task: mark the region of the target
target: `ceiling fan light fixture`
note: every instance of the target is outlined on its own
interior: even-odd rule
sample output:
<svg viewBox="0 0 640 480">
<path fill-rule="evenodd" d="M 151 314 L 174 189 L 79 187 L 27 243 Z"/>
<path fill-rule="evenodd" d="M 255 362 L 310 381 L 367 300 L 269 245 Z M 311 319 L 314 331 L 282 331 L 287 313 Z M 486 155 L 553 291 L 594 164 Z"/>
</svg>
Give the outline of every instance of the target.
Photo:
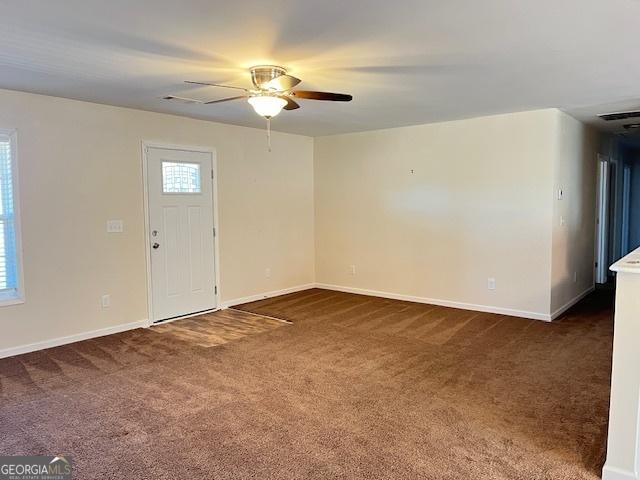
<svg viewBox="0 0 640 480">
<path fill-rule="evenodd" d="M 283 108 L 288 102 L 281 97 L 269 95 L 257 95 L 248 98 L 248 101 L 251 105 L 257 114 L 266 118 L 271 118 L 279 114 Z"/>
</svg>

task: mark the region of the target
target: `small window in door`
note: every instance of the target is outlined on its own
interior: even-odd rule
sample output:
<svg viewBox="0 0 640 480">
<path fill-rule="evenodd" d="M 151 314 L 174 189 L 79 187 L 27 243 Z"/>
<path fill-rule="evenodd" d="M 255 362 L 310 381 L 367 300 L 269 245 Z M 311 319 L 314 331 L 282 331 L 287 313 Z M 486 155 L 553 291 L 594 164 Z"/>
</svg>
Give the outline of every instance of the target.
<svg viewBox="0 0 640 480">
<path fill-rule="evenodd" d="M 201 183 L 200 164 L 194 163 L 170 162 L 162 161 L 162 171 L 163 193 L 170 193 L 186 194 L 201 193 Z"/>
</svg>

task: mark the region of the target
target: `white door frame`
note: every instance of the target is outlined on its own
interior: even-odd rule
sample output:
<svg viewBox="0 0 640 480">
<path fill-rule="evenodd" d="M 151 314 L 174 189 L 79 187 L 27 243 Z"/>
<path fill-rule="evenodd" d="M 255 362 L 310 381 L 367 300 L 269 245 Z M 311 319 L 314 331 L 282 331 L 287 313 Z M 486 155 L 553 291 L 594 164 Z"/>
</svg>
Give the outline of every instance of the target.
<svg viewBox="0 0 640 480">
<path fill-rule="evenodd" d="M 622 228 L 621 249 L 620 254 L 624 257 L 629 253 L 630 217 L 631 185 L 631 166 L 628 164 L 623 164 L 623 171 L 622 216 Z"/>
<path fill-rule="evenodd" d="M 594 282 L 600 284 L 606 283 L 608 279 L 608 256 L 609 216 L 609 199 L 610 163 L 608 158 L 598 153 L 597 180 L 596 219 L 595 256 L 596 260 Z"/>
<path fill-rule="evenodd" d="M 151 261 L 149 211 L 148 172 L 148 148 L 156 148 L 204 153 L 208 153 L 211 155 L 213 175 L 212 183 L 213 222 L 214 228 L 214 252 L 215 292 L 214 296 L 216 307 L 213 311 L 221 309 L 220 301 L 221 295 L 219 251 L 218 198 L 218 175 L 216 151 L 213 147 L 192 146 L 169 144 L 159 142 L 143 140 L 141 144 L 142 152 L 142 168 L 144 219 L 147 297 L 147 326 L 153 325 L 153 304 L 151 274 Z M 167 320 L 169 322 L 183 317 L 178 317 Z M 194 315 L 185 315 L 186 318 Z"/>
</svg>

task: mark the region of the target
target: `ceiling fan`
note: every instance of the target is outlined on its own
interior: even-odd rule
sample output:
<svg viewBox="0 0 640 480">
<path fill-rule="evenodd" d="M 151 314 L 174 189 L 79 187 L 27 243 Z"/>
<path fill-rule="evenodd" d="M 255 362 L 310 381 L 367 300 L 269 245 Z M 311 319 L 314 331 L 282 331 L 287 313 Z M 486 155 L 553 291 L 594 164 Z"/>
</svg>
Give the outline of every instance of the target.
<svg viewBox="0 0 640 480">
<path fill-rule="evenodd" d="M 195 81 L 185 81 L 190 84 L 234 89 L 243 91 L 242 95 L 210 101 L 202 101 L 179 96 L 170 95 L 163 98 L 167 100 L 181 100 L 208 105 L 241 99 L 246 99 L 258 115 L 263 116 L 268 120 L 277 115 L 283 110 L 294 110 L 301 107 L 295 100 L 300 99 L 347 102 L 352 100 L 352 96 L 347 94 L 299 90 L 293 90 L 302 80 L 288 74 L 284 67 L 269 65 L 260 65 L 249 68 L 254 88 L 223 85 L 215 83 Z"/>
</svg>

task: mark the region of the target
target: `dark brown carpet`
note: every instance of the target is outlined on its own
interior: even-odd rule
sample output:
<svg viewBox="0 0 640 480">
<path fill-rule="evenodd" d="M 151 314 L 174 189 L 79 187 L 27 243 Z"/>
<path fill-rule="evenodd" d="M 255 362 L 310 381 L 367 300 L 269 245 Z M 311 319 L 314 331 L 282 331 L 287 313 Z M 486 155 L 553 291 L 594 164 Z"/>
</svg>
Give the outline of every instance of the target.
<svg viewBox="0 0 640 480">
<path fill-rule="evenodd" d="M 311 290 L 243 306 L 247 310 L 292 320 L 294 324 L 242 337 L 217 347 L 203 348 L 190 340 L 143 329 L 0 361 L 0 454 L 66 454 L 74 457 L 77 478 L 212 479 L 523 479 L 597 479 L 603 462 L 606 436 L 612 333 L 611 299 L 607 293 L 594 294 L 558 322 L 550 323 L 318 290 Z"/>
</svg>

